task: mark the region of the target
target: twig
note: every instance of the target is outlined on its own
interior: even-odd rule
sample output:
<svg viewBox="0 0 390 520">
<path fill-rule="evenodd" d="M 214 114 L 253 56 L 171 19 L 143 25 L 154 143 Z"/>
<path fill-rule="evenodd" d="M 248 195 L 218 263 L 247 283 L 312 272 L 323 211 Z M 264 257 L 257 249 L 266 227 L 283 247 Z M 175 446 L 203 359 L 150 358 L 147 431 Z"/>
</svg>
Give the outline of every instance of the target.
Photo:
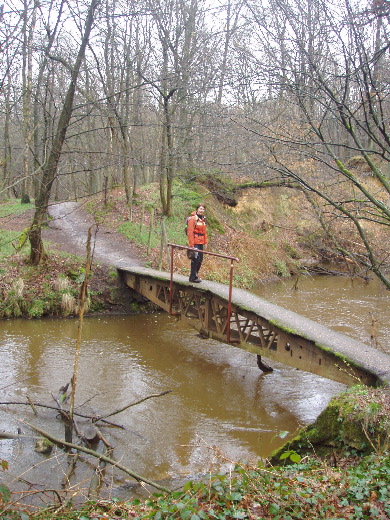
<svg viewBox="0 0 390 520">
<path fill-rule="evenodd" d="M 23 379 L 16 381 L 13 382 L 5 386 L 1 387 L 0 386 L 0 391 L 2 391 L 9 387 L 25 381 L 30 379 L 35 376 L 30 376 Z"/>
<path fill-rule="evenodd" d="M 69 413 L 68 411 L 63 409 L 61 405 L 52 392 L 51 395 L 53 399 L 57 405 L 58 408 L 57 408 L 60 413 L 60 414 L 64 419 L 69 421 L 70 418 Z"/>
<path fill-rule="evenodd" d="M 33 402 L 31 400 L 29 396 L 27 395 L 26 397 L 33 411 L 34 415 L 36 415 L 37 417 L 38 414 Z"/>
<path fill-rule="evenodd" d="M 103 443 L 106 447 L 112 449 L 112 447 L 111 445 L 103 435 L 99 429 L 97 432 L 97 434 L 99 438 Z"/>
<path fill-rule="evenodd" d="M 70 478 L 74 472 L 77 461 L 79 458 L 79 452 L 75 453 L 77 454 L 69 454 L 68 457 L 68 461 L 70 457 L 70 459 L 69 466 L 66 473 L 63 478 L 61 482 L 62 487 L 65 488 L 70 485 Z"/>
<path fill-rule="evenodd" d="M 129 404 L 124 407 L 113 412 L 109 414 L 101 416 L 95 419 L 91 419 L 94 421 L 92 422 L 97 422 L 100 420 L 105 419 L 112 416 L 120 413 L 131 407 L 139 404 L 149 399 L 156 397 L 160 397 L 172 392 L 172 390 L 168 390 L 158 394 L 153 394 L 144 398 L 140 399 L 140 400 L 133 403 Z"/>
<path fill-rule="evenodd" d="M 35 426 L 25 422 L 25 424 L 53 442 L 54 443 L 60 446 L 65 446 L 88 454 L 116 467 L 131 476 L 138 481 L 143 482 L 152 486 L 155 488 L 165 492 L 170 493 L 170 490 L 162 486 L 139 475 L 117 462 L 112 459 L 101 454 L 93 450 L 80 446 L 74 444 L 54 437 L 48 433 Z"/>
<path fill-rule="evenodd" d="M 0 439 L 39 439 L 40 437 L 35 435 L 19 434 L 15 434 L 7 432 L 0 432 Z"/>
<path fill-rule="evenodd" d="M 9 401 L 11 402 L 0 402 L 0 406 L 2 405 L 6 406 L 13 405 L 25 405 L 29 406 L 31 405 L 27 402 Z M 54 410 L 61 413 L 63 410 L 60 408 L 48 405 L 46 405 L 38 403 L 32 403 L 37 407 L 41 407 Z M 74 415 L 78 415 L 76 416 L 94 421 L 96 421 L 96 417 L 79 413 L 74 412 Z M 126 428 L 122 425 L 118 425 L 120 424 L 110 422 L 103 419 L 98 419 L 101 420 L 106 424 L 110 426 L 116 427 L 121 429 L 125 429 Z"/>
</svg>

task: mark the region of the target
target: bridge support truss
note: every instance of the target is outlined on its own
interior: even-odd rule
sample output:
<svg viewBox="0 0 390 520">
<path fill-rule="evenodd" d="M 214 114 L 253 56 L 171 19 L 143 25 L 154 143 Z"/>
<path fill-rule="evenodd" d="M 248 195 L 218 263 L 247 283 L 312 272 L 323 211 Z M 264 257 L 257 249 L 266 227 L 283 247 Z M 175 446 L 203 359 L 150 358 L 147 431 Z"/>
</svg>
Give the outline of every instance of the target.
<svg viewBox="0 0 390 520">
<path fill-rule="evenodd" d="M 237 347 L 257 355 L 259 367 L 263 370 L 271 369 L 261 361 L 263 357 L 349 385 L 361 382 L 376 387 L 377 381 L 375 375 L 361 367 L 349 362 L 335 352 L 320 346 L 313 341 L 289 331 L 266 319 L 252 311 L 241 307 L 232 302 L 228 312 L 228 302 L 223 298 L 198 286 L 180 282 L 170 283 L 169 279 L 158 279 L 145 275 L 120 270 L 124 281 L 129 287 L 166 311 L 186 321 L 202 335 Z"/>
</svg>

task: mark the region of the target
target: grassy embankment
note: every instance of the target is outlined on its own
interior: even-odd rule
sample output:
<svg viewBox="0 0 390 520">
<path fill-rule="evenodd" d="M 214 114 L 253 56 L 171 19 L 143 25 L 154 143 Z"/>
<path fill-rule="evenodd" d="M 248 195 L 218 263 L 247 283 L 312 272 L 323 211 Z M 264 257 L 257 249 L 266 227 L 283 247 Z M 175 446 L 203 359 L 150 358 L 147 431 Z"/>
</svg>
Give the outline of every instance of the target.
<svg viewBox="0 0 390 520">
<path fill-rule="evenodd" d="M 197 184 L 188 189 L 179 184 L 175 188 L 173 217 L 163 219 L 159 211 L 159 192 L 157 184 L 140 188 L 133 204 L 131 220 L 122 189 L 117 188 L 110 193 L 106 205 L 102 204 L 102 196 L 91 197 L 90 203 L 85 205 L 102 226 L 121 233 L 139 247 L 145 258 L 145 265 L 167 269 L 167 256 L 165 250 L 161 254 L 162 220 L 165 226 L 168 242 L 186 245 L 184 230 L 184 218 L 193 211 L 196 203 L 204 200 L 208 206 L 207 214 L 210 237 L 209 250 L 223 254 L 238 257 L 240 262 L 235 264 L 234 279 L 235 286 L 250 288 L 255 283 L 289 276 L 299 271 L 301 253 L 295 243 L 295 236 L 287 237 L 286 231 L 274 225 L 261 228 L 257 218 L 263 218 L 257 208 L 237 211 L 222 204 L 202 185 Z M 29 219 L 19 218 L 32 209 L 32 204 L 21 204 L 14 200 L 0 203 L 0 287 L 3 297 L 0 307 L 0 317 L 19 317 L 38 318 L 46 315 L 63 316 L 73 315 L 77 310 L 77 299 L 84 272 L 84 259 L 59 251 L 53 244 L 46 244 L 47 258 L 37 269 L 28 265 L 29 247 L 28 242 L 23 244 Z M 116 273 L 94 263 L 92 276 L 89 284 L 90 312 L 103 311 L 121 303 L 116 293 Z M 206 278 L 223 283 L 228 282 L 230 262 L 208 256 L 201 274 Z M 274 215 L 270 220 L 287 219 L 290 211 L 285 203 L 285 198 L 282 194 L 273 206 Z M 175 271 L 188 275 L 189 264 L 184 251 L 176 251 L 175 256 Z"/>
<path fill-rule="evenodd" d="M 19 317 L 38 318 L 45 316 L 71 316 L 77 314 L 77 302 L 81 285 L 84 279 L 85 265 L 85 259 L 59 250 L 55 244 L 45 243 L 45 249 L 47 256 L 40 266 L 34 267 L 28 263 L 29 253 L 29 244 L 26 240 L 26 230 L 31 218 L 23 215 L 31 213 L 32 204 L 23 204 L 14 200 L 0 202 L 0 292 L 2 296 L 0 304 L 0 318 L 15 318 Z M 92 313 L 121 309 L 122 300 L 118 290 L 115 270 L 111 270 L 105 266 L 94 263 L 89 283 L 89 290 L 86 302 L 86 310 Z M 13 227 L 19 230 L 3 229 Z"/>
</svg>

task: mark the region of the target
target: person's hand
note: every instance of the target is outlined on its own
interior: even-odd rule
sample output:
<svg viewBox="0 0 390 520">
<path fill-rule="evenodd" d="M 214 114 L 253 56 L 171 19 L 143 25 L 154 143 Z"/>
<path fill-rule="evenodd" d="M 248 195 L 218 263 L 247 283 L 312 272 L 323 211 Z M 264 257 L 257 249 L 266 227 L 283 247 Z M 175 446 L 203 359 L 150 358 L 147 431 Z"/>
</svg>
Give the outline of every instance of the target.
<svg viewBox="0 0 390 520">
<path fill-rule="evenodd" d="M 188 259 L 192 259 L 191 260 L 196 258 L 196 252 L 192 250 L 187 250 L 187 255 Z"/>
</svg>

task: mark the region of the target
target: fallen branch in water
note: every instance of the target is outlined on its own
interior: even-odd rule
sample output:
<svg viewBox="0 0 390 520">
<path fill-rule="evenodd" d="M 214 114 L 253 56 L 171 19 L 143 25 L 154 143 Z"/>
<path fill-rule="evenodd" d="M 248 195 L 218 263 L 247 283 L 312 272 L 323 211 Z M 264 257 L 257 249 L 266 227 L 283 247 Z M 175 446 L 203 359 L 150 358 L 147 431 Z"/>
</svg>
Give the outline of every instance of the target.
<svg viewBox="0 0 390 520">
<path fill-rule="evenodd" d="M 36 402 L 31 403 L 38 408 L 39 407 L 54 410 L 60 413 L 64 411 L 63 409 L 54 406 L 41 404 Z M 0 406 L 18 405 L 31 406 L 30 402 L 9 401 L 11 402 L 0 402 Z M 91 420 L 96 423 L 96 417 L 80 413 L 74 412 L 74 415 L 83 418 Z M 98 420 L 100 420 L 106 424 L 110 426 L 116 427 L 122 429 L 126 428 L 122 425 L 121 425 L 107 421 L 104 419 L 99 418 Z"/>
<path fill-rule="evenodd" d="M 132 477 L 139 482 L 143 482 L 159 490 L 169 493 L 172 491 L 164 487 L 137 474 L 114 460 L 99 453 L 91 449 L 80 446 L 74 444 L 57 438 L 35 426 L 26 422 L 23 423 L 42 435 L 51 441 L 55 444 L 59 446 L 65 446 L 81 452 L 86 453 L 103 461 L 111 465 L 116 467 Z"/>
<path fill-rule="evenodd" d="M 168 390 L 157 394 L 153 394 L 139 400 L 133 403 L 127 405 L 117 410 L 106 415 L 101 416 L 92 420 L 93 422 L 97 422 L 99 421 L 107 418 L 120 413 L 133 406 L 135 406 L 149 399 L 156 397 L 160 397 L 172 392 L 172 390 Z"/>
<path fill-rule="evenodd" d="M 5 432 L 0 432 L 0 439 L 39 439 L 40 437 L 36 435 L 16 434 Z"/>
</svg>

